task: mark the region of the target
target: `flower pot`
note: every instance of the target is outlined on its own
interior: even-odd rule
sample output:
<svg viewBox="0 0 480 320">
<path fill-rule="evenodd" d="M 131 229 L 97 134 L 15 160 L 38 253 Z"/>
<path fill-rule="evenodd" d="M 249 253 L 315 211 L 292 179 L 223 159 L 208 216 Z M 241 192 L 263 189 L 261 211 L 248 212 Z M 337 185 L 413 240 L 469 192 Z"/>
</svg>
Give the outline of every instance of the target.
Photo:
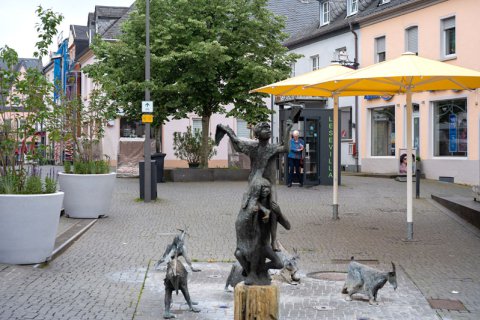
<svg viewBox="0 0 480 320">
<path fill-rule="evenodd" d="M 64 193 L 61 192 L 50 194 L 18 195 L 0 195 L 0 263 L 15 264 L 29 264 L 45 262 L 49 258 L 53 251 L 57 232 Z"/>
<path fill-rule="evenodd" d="M 64 205 L 65 212 L 68 217 L 75 218 L 97 218 L 108 213 L 115 183 L 116 173 L 100 174 L 73 174 L 59 173 L 59 179 L 60 189 L 65 192 Z"/>
</svg>

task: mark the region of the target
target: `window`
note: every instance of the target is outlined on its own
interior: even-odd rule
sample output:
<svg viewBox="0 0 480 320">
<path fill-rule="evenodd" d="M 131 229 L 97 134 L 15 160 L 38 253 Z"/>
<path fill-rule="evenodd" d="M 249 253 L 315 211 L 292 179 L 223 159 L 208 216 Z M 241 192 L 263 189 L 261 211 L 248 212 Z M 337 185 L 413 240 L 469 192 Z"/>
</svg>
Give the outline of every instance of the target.
<svg viewBox="0 0 480 320">
<path fill-rule="evenodd" d="M 330 10 L 329 1 L 324 1 L 321 5 L 321 25 L 325 25 L 329 23 L 330 21 Z"/>
<path fill-rule="evenodd" d="M 455 17 L 451 17 L 441 20 L 442 30 L 442 57 L 448 58 L 448 57 L 456 54 L 456 34 L 455 21 Z"/>
<path fill-rule="evenodd" d="M 341 139 L 344 140 L 352 139 L 352 108 L 350 107 L 344 107 L 340 109 L 341 115 L 341 129 L 340 127 L 341 133 Z"/>
<path fill-rule="evenodd" d="M 319 55 L 316 55 L 311 57 L 312 65 L 312 69 L 313 71 L 319 69 Z"/>
<path fill-rule="evenodd" d="M 458 99 L 454 100 L 449 100 L 439 101 L 434 103 L 434 156 L 459 156 L 466 157 L 468 154 L 467 135 L 468 137 L 467 126 L 467 103 L 466 99 Z"/>
<path fill-rule="evenodd" d="M 352 15 L 357 13 L 358 11 L 358 0 L 347 0 L 347 15 Z"/>
<path fill-rule="evenodd" d="M 144 134 L 144 127 L 141 122 L 137 121 L 128 121 L 126 117 L 121 117 L 120 122 L 120 136 L 124 138 L 133 138 L 142 137 Z"/>
<path fill-rule="evenodd" d="M 196 119 L 192 119 L 192 131 L 195 132 L 195 130 L 199 130 L 197 131 L 202 132 L 202 119 L 198 118 Z"/>
<path fill-rule="evenodd" d="M 241 119 L 237 119 L 237 136 L 243 138 L 250 138 L 250 130 L 246 121 Z"/>
<path fill-rule="evenodd" d="M 375 39 L 375 62 L 381 62 L 386 60 L 386 37 L 384 36 L 376 38 Z"/>
<path fill-rule="evenodd" d="M 385 107 L 372 109 L 371 114 L 371 156 L 395 156 L 395 110 L 394 106 Z"/>
<path fill-rule="evenodd" d="M 408 28 L 405 33 L 406 43 L 406 51 L 408 52 L 412 52 L 418 54 L 418 29 L 417 25 L 412 27 Z"/>
</svg>

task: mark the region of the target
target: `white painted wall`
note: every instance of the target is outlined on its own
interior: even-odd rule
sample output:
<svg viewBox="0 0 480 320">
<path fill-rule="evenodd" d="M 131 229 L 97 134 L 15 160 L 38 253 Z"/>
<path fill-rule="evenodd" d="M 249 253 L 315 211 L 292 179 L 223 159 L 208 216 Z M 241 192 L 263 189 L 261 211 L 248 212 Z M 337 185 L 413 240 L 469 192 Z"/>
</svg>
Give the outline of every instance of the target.
<svg viewBox="0 0 480 320">
<path fill-rule="evenodd" d="M 294 75 L 297 76 L 314 70 L 313 69 L 311 56 L 319 55 L 319 67 L 321 68 L 330 65 L 332 60 L 336 59 L 335 52 L 337 49 L 345 47 L 350 61 L 354 61 L 355 47 L 354 35 L 349 31 L 329 38 L 323 39 L 290 50 L 290 52 L 304 55 L 295 64 L 295 71 Z M 351 141 L 356 141 L 355 130 L 356 129 L 352 128 L 352 139 L 349 141 L 342 141 L 341 152 L 341 165 L 355 165 L 355 158 L 351 155 L 348 154 L 348 146 Z M 339 99 L 339 107 L 352 107 L 352 123 L 355 127 L 355 97 L 343 97 Z M 333 100 L 328 98 L 328 108 L 333 108 Z M 360 34 L 358 30 L 356 32 L 360 39 Z"/>
</svg>

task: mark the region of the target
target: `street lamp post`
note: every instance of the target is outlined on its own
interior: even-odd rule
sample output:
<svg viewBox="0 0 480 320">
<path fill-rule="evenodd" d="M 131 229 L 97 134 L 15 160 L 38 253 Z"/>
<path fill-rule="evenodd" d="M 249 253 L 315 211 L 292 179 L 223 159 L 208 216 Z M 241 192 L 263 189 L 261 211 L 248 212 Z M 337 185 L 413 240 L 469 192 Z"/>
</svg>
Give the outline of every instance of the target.
<svg viewBox="0 0 480 320">
<path fill-rule="evenodd" d="M 150 132 L 150 123 L 146 122 L 145 125 L 145 131 L 144 154 L 144 202 L 148 204 L 151 200 L 151 155 Z M 148 83 L 150 79 L 150 36 L 149 32 L 150 26 L 149 19 L 150 21 L 150 1 L 148 0 L 146 2 L 146 40 L 145 63 L 145 81 L 147 85 L 145 89 L 145 100 L 150 102 L 150 91 L 148 87 Z"/>
</svg>

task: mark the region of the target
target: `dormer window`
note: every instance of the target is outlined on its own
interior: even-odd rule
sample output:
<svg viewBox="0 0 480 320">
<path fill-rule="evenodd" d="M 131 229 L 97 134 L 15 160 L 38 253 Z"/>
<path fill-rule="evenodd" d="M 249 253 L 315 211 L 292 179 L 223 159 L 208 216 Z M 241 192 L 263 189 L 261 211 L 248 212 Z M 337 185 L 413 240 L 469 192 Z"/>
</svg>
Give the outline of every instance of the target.
<svg viewBox="0 0 480 320">
<path fill-rule="evenodd" d="M 324 1 L 321 5 L 321 24 L 322 26 L 330 23 L 330 8 L 329 1 Z"/>
<path fill-rule="evenodd" d="M 358 0 L 347 0 L 347 15 L 349 16 L 357 13 L 358 11 Z"/>
</svg>

